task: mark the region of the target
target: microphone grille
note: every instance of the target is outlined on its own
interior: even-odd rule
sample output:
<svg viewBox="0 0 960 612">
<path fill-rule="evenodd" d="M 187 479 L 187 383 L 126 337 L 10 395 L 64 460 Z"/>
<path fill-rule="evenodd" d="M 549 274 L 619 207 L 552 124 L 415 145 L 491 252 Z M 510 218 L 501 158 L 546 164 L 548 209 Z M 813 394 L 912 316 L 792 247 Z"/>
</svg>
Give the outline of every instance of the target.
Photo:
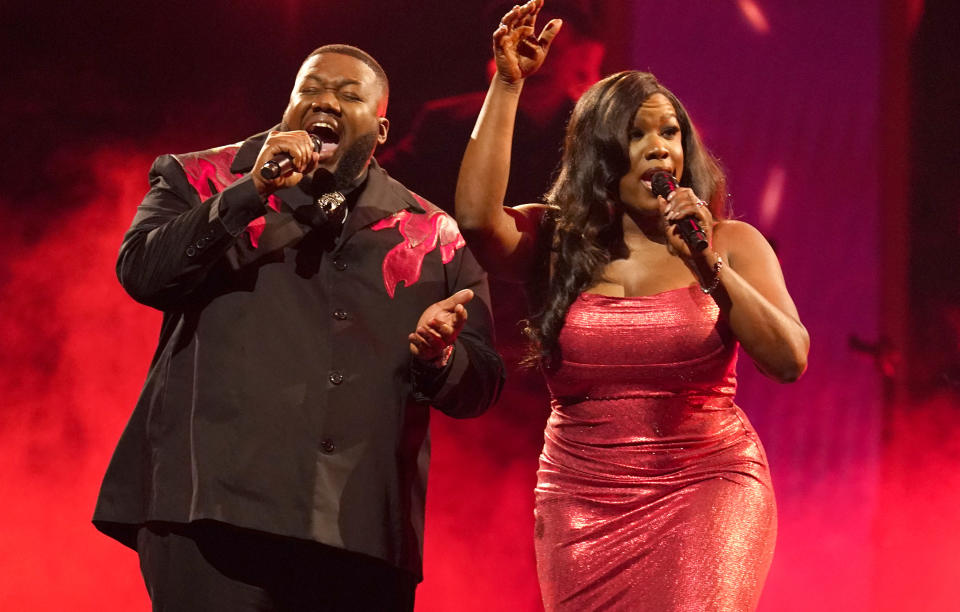
<svg viewBox="0 0 960 612">
<path fill-rule="evenodd" d="M 651 178 L 651 187 L 654 194 L 655 195 L 666 198 L 671 193 L 676 190 L 676 185 L 674 177 L 670 175 L 669 172 L 661 170 L 653 174 Z"/>
</svg>

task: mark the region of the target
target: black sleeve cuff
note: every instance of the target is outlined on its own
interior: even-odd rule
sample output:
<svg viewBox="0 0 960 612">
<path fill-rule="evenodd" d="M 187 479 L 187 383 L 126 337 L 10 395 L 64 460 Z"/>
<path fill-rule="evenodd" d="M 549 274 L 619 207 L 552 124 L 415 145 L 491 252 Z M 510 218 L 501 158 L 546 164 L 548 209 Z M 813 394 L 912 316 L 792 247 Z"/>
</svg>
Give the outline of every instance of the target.
<svg viewBox="0 0 960 612">
<path fill-rule="evenodd" d="M 238 180 L 223 190 L 217 206 L 211 208 L 211 221 L 218 217 L 228 233 L 236 238 L 248 226 L 250 222 L 264 215 L 267 209 L 265 204 L 254 184 L 252 178 L 248 175 Z"/>
<path fill-rule="evenodd" d="M 411 357 L 411 363 L 410 367 L 415 399 L 420 403 L 435 404 L 443 401 L 444 397 L 453 389 L 462 377 L 469 363 L 469 358 L 458 339 L 454 345 L 454 349 L 446 364 L 442 367 L 436 367 L 415 357 Z"/>
</svg>

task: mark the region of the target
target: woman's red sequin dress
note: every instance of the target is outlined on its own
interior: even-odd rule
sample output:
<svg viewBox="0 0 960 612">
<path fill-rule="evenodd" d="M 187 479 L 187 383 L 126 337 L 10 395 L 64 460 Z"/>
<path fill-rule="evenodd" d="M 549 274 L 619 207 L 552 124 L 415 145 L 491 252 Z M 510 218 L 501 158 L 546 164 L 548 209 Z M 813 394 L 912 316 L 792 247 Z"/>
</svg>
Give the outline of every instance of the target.
<svg viewBox="0 0 960 612">
<path fill-rule="evenodd" d="M 619 298 L 584 293 L 572 304 L 559 340 L 562 362 L 546 375 L 552 396 L 552 412 L 547 425 L 536 490 L 536 553 L 545 609 L 574 611 L 613 610 L 664 612 L 745 611 L 755 609 L 773 554 L 776 532 L 776 507 L 765 454 L 755 431 L 735 402 L 737 344 L 712 297 L 691 286 L 650 296 Z"/>
</svg>

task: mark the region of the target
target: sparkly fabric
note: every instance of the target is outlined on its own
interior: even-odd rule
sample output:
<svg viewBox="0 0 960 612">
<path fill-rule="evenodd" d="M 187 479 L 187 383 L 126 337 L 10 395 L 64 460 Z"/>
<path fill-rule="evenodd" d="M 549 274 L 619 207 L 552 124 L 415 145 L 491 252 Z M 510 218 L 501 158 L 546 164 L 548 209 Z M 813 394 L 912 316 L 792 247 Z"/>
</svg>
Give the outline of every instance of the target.
<svg viewBox="0 0 960 612">
<path fill-rule="evenodd" d="M 560 338 L 563 362 L 547 375 L 552 401 L 536 488 L 536 554 L 545 609 L 575 611 L 611 610 L 667 612 L 744 611 L 755 609 L 772 556 L 776 534 L 776 508 L 765 454 L 753 428 L 734 402 L 737 344 L 712 298 L 694 285 L 650 296 L 618 298 L 583 293 L 570 308 Z"/>
</svg>

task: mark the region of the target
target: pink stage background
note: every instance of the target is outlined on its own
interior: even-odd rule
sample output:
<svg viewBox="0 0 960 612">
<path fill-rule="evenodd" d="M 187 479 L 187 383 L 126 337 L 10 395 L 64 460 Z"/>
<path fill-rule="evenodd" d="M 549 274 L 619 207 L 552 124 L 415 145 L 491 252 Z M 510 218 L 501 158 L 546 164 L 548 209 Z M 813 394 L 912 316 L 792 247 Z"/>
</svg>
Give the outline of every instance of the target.
<svg viewBox="0 0 960 612">
<path fill-rule="evenodd" d="M 779 386 L 758 375 L 742 357 L 739 400 L 764 439 L 772 466 L 780 511 L 780 536 L 761 611 L 955 611 L 960 589 L 955 551 L 960 547 L 960 387 L 956 374 L 960 335 L 960 291 L 936 293 L 930 288 L 957 287 L 956 257 L 926 232 L 957 237 L 957 127 L 956 42 L 957 10 L 944 1 L 692 0 L 666 3 L 613 1 L 589 3 L 610 27 L 606 69 L 648 68 L 681 98 L 728 171 L 735 215 L 759 227 L 775 244 L 790 288 L 813 340 L 808 373 L 797 385 Z M 320 43 L 349 41 L 380 58 L 392 80 L 392 139 L 401 137 L 419 105 L 431 98 L 482 88 L 490 24 L 478 24 L 482 2 L 394 1 L 234 3 L 223 0 L 151 6 L 90 2 L 68 7 L 4 6 L 2 122 L 7 160 L 0 168 L 0 290 L 0 610 L 149 610 L 135 553 L 97 533 L 89 521 L 101 475 L 139 392 L 159 329 L 160 315 L 130 300 L 116 282 L 112 267 L 121 238 L 146 187 L 146 172 L 154 156 L 236 141 L 277 122 L 300 59 Z M 428 500 L 425 581 L 418 592 L 417 611 L 540 610 L 532 548 L 532 492 L 546 406 L 517 378 L 491 413 L 474 421 L 433 420 L 434 457 Z M 907 179 L 920 175 L 945 188 L 923 192 Z M 923 226 L 889 223 L 936 212 Z M 933 325 L 932 342 L 907 341 Z"/>
</svg>

